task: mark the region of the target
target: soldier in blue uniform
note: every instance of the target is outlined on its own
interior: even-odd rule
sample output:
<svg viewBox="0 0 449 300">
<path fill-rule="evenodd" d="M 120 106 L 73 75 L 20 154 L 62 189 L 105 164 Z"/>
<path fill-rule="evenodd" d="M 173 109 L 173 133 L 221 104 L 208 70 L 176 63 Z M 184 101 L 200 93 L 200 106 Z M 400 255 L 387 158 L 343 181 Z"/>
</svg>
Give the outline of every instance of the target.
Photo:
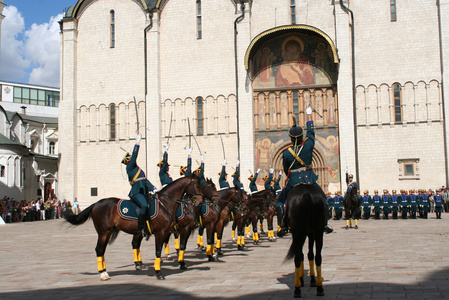
<svg viewBox="0 0 449 300">
<path fill-rule="evenodd" d="M 325 195 L 321 188 L 317 183 L 318 176 L 314 172 L 312 168 L 312 163 L 313 151 L 315 143 L 315 132 L 311 114 L 313 109 L 309 106 L 306 110 L 307 118 L 307 137 L 303 140 L 303 130 L 300 126 L 296 126 L 296 119 L 289 132 L 293 145 L 283 152 L 283 163 L 284 173 L 287 174 L 287 183 L 285 187 L 281 192 L 278 198 L 280 202 L 285 203 L 289 191 L 297 184 L 306 184 L 313 185 L 321 191 L 323 195 L 323 200 L 325 199 Z M 328 209 L 323 202 L 325 209 L 325 225 L 324 232 L 329 233 L 333 231 L 332 229 L 327 226 L 328 216 Z M 287 227 L 284 221 L 281 231 L 278 232 L 278 236 L 282 237 L 287 231 Z M 278 210 L 278 218 L 284 215 L 284 210 Z"/>
<path fill-rule="evenodd" d="M 253 176 L 252 173 L 248 179 L 249 181 L 250 179 L 250 185 L 249 185 L 251 193 L 254 193 L 258 191 L 258 189 L 256 183 L 260 170 L 260 167 Z"/>
<path fill-rule="evenodd" d="M 127 152 L 125 156 L 121 162 L 126 165 L 126 169 L 128 177 L 131 187 L 131 189 L 128 195 L 132 201 L 136 203 L 136 205 L 140 207 L 140 213 L 138 219 L 138 233 L 141 237 L 144 235 L 143 231 L 147 213 L 147 196 L 149 191 L 157 192 L 157 190 L 145 176 L 145 174 L 141 168 L 137 164 L 137 158 L 140 147 L 141 136 L 139 133 L 136 138 L 136 143 L 134 147 L 132 155 Z"/>
<path fill-rule="evenodd" d="M 333 203 L 335 216 L 335 220 L 340 220 L 342 217 L 342 210 L 343 202 L 342 204 L 343 198 L 340 194 L 340 191 L 336 191 L 335 193 L 335 197 L 333 199 Z"/>
<path fill-rule="evenodd" d="M 419 213 L 420 218 L 424 218 L 427 219 L 428 217 L 428 213 L 429 201 L 428 196 L 423 189 L 419 189 L 417 199 L 418 197 Z"/>
<path fill-rule="evenodd" d="M 282 171 L 279 171 L 279 176 L 278 178 L 274 177 L 273 178 L 273 187 L 275 191 L 276 195 L 279 195 L 282 189 L 279 184 L 280 181 L 282 176 Z"/>
<path fill-rule="evenodd" d="M 374 196 L 372 197 L 372 201 L 374 209 L 374 213 L 375 219 L 380 219 L 381 201 L 381 196 L 378 195 L 378 190 L 374 190 Z"/>
<path fill-rule="evenodd" d="M 168 184 L 172 182 L 173 182 L 173 180 L 169 173 L 169 169 L 168 158 L 168 154 L 167 152 L 169 148 L 169 144 L 165 145 L 164 144 L 164 149 L 163 160 L 162 160 L 158 163 L 158 167 L 160 167 L 159 173 L 159 177 L 161 182 L 162 187 L 164 187 Z"/>
<path fill-rule="evenodd" d="M 398 219 L 399 201 L 400 196 L 396 194 L 396 190 L 392 190 L 391 201 L 392 215 L 393 219 Z"/>
<path fill-rule="evenodd" d="M 417 208 L 418 204 L 417 198 L 415 194 L 415 190 L 413 189 L 412 189 L 408 191 L 410 193 L 408 197 L 408 201 L 410 206 L 410 217 L 414 219 L 416 219 Z"/>
<path fill-rule="evenodd" d="M 331 198 L 331 192 L 327 192 L 326 195 L 326 202 L 328 209 L 328 218 L 331 219 L 332 217 L 332 210 L 334 206 L 334 201 L 332 196 Z"/>
<path fill-rule="evenodd" d="M 219 183 L 220 189 L 229 188 L 230 186 L 227 180 L 226 166 L 227 162 L 225 158 L 224 160 L 221 172 L 218 173 L 219 177 Z"/>
<path fill-rule="evenodd" d="M 384 219 L 389 219 L 390 207 L 391 206 L 390 201 L 391 203 L 390 195 L 388 194 L 388 190 L 384 189 L 383 192 L 381 204 L 383 208 L 384 215 Z"/>
<path fill-rule="evenodd" d="M 264 186 L 266 190 L 271 190 L 272 188 L 271 184 L 273 177 L 273 172 L 274 172 L 273 168 L 270 168 L 269 171 L 269 175 L 264 176 L 264 178 L 263 178 L 265 182 L 264 181 Z"/>
<path fill-rule="evenodd" d="M 370 191 L 366 190 L 364 191 L 364 195 L 361 202 L 361 206 L 363 207 L 363 218 L 366 220 L 370 218 L 371 209 L 372 201 L 371 196 L 369 196 L 369 192 Z"/>
<path fill-rule="evenodd" d="M 360 205 L 357 209 L 356 217 L 357 219 L 361 219 L 362 212 L 362 208 Z M 363 202 L 363 198 L 360 193 L 360 190 L 358 190 L 357 193 L 357 198 L 359 205 Z"/>
<path fill-rule="evenodd" d="M 189 148 L 188 153 L 187 166 L 180 166 L 180 175 L 183 176 L 190 176 L 192 173 L 191 169 L 192 163 L 191 155 L 192 149 L 193 148 Z"/>
<path fill-rule="evenodd" d="M 444 198 L 441 192 L 441 189 L 437 189 L 437 194 L 433 196 L 434 200 L 435 209 L 436 217 L 437 219 L 441 219 L 441 214 L 443 210 L 443 204 Z"/>
<path fill-rule="evenodd" d="M 400 201 L 400 203 L 402 210 L 402 219 L 407 219 L 408 210 L 409 206 L 409 200 L 407 194 L 406 196 L 406 191 L 403 189 L 401 189 Z"/>
<path fill-rule="evenodd" d="M 236 169 L 232 176 L 233 178 L 233 184 L 234 186 L 240 188 L 246 195 L 246 191 L 244 189 L 244 185 L 241 183 L 240 178 L 240 164 L 239 159 L 237 162 Z"/>
</svg>

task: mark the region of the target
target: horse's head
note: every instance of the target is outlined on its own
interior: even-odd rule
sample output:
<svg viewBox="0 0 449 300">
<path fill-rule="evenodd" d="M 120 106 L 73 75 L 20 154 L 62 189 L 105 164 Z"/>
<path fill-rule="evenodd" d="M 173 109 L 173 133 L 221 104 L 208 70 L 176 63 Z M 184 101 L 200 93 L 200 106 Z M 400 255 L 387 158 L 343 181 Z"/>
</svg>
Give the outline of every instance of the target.
<svg viewBox="0 0 449 300">
<path fill-rule="evenodd" d="M 203 201 L 203 195 L 202 190 L 200 186 L 200 177 L 193 173 L 192 175 L 184 177 L 187 182 L 185 187 L 184 188 L 184 193 L 189 196 L 192 200 L 193 205 L 204 202 Z"/>
<path fill-rule="evenodd" d="M 201 191 L 204 197 L 205 197 L 215 203 L 220 198 L 218 194 L 218 192 L 215 185 L 211 179 L 207 178 L 205 182 L 200 185 Z"/>
</svg>

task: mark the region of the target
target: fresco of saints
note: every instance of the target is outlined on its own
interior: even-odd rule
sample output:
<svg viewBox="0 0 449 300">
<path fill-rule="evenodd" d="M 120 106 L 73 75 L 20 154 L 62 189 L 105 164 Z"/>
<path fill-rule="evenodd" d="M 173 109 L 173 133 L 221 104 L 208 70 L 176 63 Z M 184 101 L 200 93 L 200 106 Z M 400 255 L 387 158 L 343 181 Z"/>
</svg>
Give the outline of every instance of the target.
<svg viewBox="0 0 449 300">
<path fill-rule="evenodd" d="M 314 85 L 314 77 L 313 68 L 308 59 L 303 53 L 304 49 L 304 44 L 302 40 L 297 37 L 290 37 L 283 42 L 282 53 L 283 63 L 279 66 L 276 78 L 276 87 L 289 87 L 309 85 Z"/>
</svg>

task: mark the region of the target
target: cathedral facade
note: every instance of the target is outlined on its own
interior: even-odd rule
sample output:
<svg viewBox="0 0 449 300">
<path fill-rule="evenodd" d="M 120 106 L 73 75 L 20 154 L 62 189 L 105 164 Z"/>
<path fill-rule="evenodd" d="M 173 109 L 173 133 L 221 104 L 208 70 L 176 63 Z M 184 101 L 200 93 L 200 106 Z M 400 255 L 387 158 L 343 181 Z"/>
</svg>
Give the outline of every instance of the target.
<svg viewBox="0 0 449 300">
<path fill-rule="evenodd" d="M 241 0 L 80 0 L 67 11 L 61 23 L 61 100 L 59 106 L 59 198 L 78 198 L 82 207 L 107 196 L 126 197 L 129 189 L 124 168 L 119 164 L 126 151 L 131 151 L 138 132 L 143 135 L 138 162 L 152 183 L 160 187 L 157 163 L 162 159 L 163 145 L 168 144 L 172 176 L 177 179 L 179 166 L 186 164 L 188 148 L 193 148 L 193 167 L 200 162 L 200 153 L 204 154 L 206 175 L 216 181 L 224 159 L 231 175 L 237 161 L 241 164 L 242 183 L 248 187 L 247 177 L 260 167 L 263 173 L 274 167 L 276 174 L 282 170 L 282 153 L 289 145 L 288 131 L 294 116 L 300 126 L 305 126 L 305 108 L 312 106 L 316 137 L 313 166 L 325 191 L 345 190 L 345 172 L 352 173 L 362 189 L 434 189 L 448 184 L 446 104 L 444 99 L 449 99 L 448 80 L 444 73 L 449 67 L 449 0 L 373 1 Z"/>
</svg>

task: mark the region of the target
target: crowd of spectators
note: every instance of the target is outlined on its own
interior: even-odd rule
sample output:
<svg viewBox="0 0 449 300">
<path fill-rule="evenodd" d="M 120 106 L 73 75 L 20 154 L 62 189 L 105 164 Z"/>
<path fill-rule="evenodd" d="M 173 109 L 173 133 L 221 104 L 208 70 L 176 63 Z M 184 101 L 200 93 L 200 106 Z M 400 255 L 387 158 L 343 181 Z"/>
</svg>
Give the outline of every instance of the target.
<svg viewBox="0 0 449 300">
<path fill-rule="evenodd" d="M 64 211 L 73 209 L 73 204 L 65 199 L 62 201 L 50 197 L 45 201 L 39 198 L 31 201 L 21 200 L 22 201 L 16 200 L 5 195 L 0 201 L 0 211 L 2 219 L 5 223 L 20 222 L 26 222 L 44 220 L 57 219 L 61 218 Z M 76 205 L 77 209 L 72 210 L 76 215 L 79 211 L 79 205 L 77 202 Z"/>
</svg>

